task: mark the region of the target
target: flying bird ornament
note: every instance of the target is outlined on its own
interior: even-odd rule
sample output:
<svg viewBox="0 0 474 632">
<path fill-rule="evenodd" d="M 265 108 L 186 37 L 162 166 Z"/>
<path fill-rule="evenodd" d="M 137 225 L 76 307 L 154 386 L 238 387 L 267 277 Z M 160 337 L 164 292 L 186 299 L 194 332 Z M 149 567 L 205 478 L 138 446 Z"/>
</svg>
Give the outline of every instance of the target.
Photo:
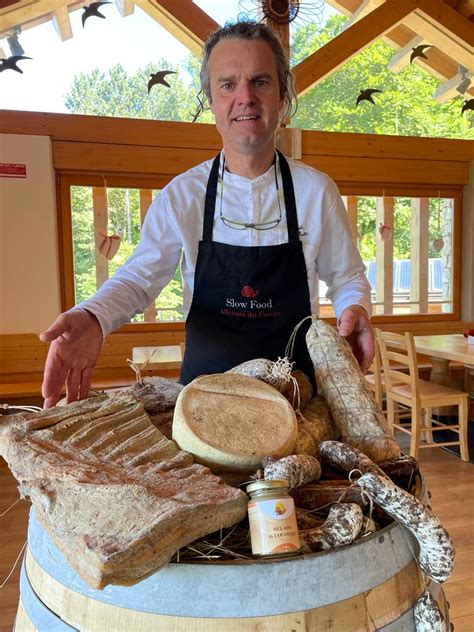
<svg viewBox="0 0 474 632">
<path fill-rule="evenodd" d="M 23 70 L 17 66 L 17 62 L 21 60 L 28 59 L 33 59 L 30 57 L 19 55 L 15 55 L 7 58 L 0 59 L 0 72 L 10 69 L 23 74 Z"/>
<path fill-rule="evenodd" d="M 474 110 L 474 98 L 472 98 L 470 99 L 465 101 L 462 108 L 461 114 L 464 114 L 465 111 L 470 110 Z"/>
<path fill-rule="evenodd" d="M 360 102 L 365 100 L 375 104 L 375 102 L 371 96 L 375 93 L 382 93 L 382 91 L 377 89 L 364 89 L 366 90 L 361 90 L 359 95 L 357 98 L 356 103 L 356 107 L 358 106 Z"/>
<path fill-rule="evenodd" d="M 410 58 L 410 64 L 412 64 L 415 59 L 419 57 L 424 59 L 428 59 L 428 58 L 424 53 L 425 50 L 432 47 L 432 45 L 424 45 L 422 44 L 412 48 L 412 52 Z"/>
<path fill-rule="evenodd" d="M 148 92 L 149 94 L 151 89 L 154 85 L 159 84 L 163 85 L 167 87 L 171 87 L 169 83 L 165 79 L 164 77 L 169 74 L 176 74 L 176 71 L 162 70 L 150 75 L 151 78 L 148 83 Z"/>
<path fill-rule="evenodd" d="M 111 2 L 102 2 L 94 2 L 90 4 L 83 7 L 84 11 L 82 15 L 82 22 L 83 28 L 86 21 L 89 17 L 93 16 L 105 19 L 105 16 L 99 12 L 99 9 L 102 5 L 111 4 Z"/>
</svg>

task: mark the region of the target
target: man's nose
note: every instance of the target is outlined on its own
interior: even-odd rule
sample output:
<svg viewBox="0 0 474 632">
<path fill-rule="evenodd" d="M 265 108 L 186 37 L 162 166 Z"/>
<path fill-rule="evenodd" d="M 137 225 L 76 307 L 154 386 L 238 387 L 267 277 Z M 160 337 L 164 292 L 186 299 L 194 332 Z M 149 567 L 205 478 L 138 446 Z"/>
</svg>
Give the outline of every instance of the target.
<svg viewBox="0 0 474 632">
<path fill-rule="evenodd" d="M 246 104 L 254 102 L 255 98 L 253 87 L 252 83 L 248 82 L 242 82 L 238 87 L 238 100 L 239 104 Z"/>
</svg>

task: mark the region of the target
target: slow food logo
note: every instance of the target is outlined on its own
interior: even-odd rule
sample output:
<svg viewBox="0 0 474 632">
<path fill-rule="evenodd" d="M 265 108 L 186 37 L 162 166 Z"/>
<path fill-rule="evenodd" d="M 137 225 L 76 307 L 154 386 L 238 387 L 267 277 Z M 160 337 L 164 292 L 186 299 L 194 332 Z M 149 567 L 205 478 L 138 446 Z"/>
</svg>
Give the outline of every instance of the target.
<svg viewBox="0 0 474 632">
<path fill-rule="evenodd" d="M 244 285 L 241 289 L 239 298 L 225 297 L 225 304 L 220 308 L 219 313 L 224 316 L 246 318 L 273 318 L 281 316 L 281 312 L 275 309 L 272 298 L 265 299 L 257 298 L 261 289 L 256 289 L 250 285 Z"/>
</svg>

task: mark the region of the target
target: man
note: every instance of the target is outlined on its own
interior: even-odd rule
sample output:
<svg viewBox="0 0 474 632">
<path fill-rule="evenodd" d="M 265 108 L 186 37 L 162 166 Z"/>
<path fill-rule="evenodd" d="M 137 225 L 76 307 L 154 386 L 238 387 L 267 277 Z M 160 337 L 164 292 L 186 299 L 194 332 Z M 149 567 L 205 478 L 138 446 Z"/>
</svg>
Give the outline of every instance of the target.
<svg viewBox="0 0 474 632">
<path fill-rule="evenodd" d="M 335 184 L 326 176 L 300 163 L 286 161 L 275 149 L 274 134 L 283 118 L 290 113 L 294 93 L 288 64 L 277 38 L 264 25 L 242 22 L 219 29 L 206 43 L 200 80 L 223 141 L 223 150 L 214 160 L 208 161 L 175 178 L 153 201 L 144 223 L 141 242 L 127 263 L 89 300 L 60 316 L 40 338 L 52 342 L 47 358 L 43 388 L 46 408 L 55 404 L 66 381 L 68 402 L 87 396 L 91 376 L 105 336 L 152 302 L 173 276 L 182 254 L 184 308 L 186 312 L 186 347 L 180 382 L 187 383 L 199 374 L 221 372 L 251 358 L 262 357 L 274 360 L 285 354 L 285 346 L 295 326 L 317 309 L 317 277 L 325 281 L 338 318 L 339 333 L 348 338 L 363 370 L 367 369 L 375 351 L 369 319 L 370 291 L 362 262 L 351 239 L 345 210 Z M 309 321 L 297 337 L 292 358 L 296 367 L 312 375 L 312 367 L 303 337 Z"/>
</svg>

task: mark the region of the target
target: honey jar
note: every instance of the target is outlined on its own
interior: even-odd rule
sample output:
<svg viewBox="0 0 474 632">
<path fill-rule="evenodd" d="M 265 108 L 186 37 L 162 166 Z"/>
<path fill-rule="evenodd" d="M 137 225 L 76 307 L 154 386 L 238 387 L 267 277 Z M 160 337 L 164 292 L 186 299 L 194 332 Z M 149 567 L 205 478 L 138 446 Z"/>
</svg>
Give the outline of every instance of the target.
<svg viewBox="0 0 474 632">
<path fill-rule="evenodd" d="M 294 502 L 288 492 L 289 484 L 287 480 L 260 480 L 247 485 L 246 490 L 250 497 L 248 508 L 252 553 L 256 556 L 276 556 L 293 554 L 299 552 L 300 544 Z"/>
</svg>

